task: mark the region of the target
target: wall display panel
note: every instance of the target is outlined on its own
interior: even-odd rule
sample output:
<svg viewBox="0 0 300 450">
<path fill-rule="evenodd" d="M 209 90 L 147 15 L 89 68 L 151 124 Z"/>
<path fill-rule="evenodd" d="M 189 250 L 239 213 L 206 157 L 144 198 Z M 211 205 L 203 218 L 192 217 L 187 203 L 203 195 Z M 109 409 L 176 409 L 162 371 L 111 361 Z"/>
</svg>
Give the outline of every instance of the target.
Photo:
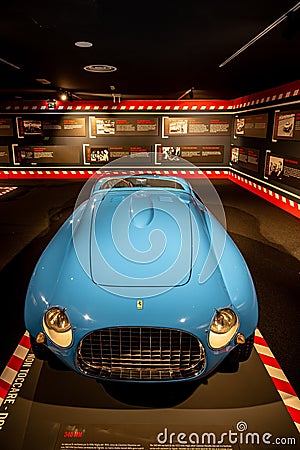
<svg viewBox="0 0 300 450">
<path fill-rule="evenodd" d="M 268 115 L 266 112 L 265 114 L 251 115 L 247 115 L 235 116 L 234 125 L 234 137 L 241 136 L 247 137 L 266 138 L 267 134 L 268 119 Z"/>
<path fill-rule="evenodd" d="M 273 141 L 275 142 L 280 139 L 287 140 L 296 141 L 300 140 L 300 110 L 296 111 L 284 111 L 276 110 L 275 113 L 273 133 Z"/>
<path fill-rule="evenodd" d="M 89 121 L 90 137 L 93 138 L 100 136 L 124 136 L 141 135 L 158 136 L 158 118 L 144 116 L 134 117 L 136 116 L 103 117 L 96 117 L 90 116 Z"/>
<path fill-rule="evenodd" d="M 230 156 L 230 161 L 231 165 L 235 166 L 235 165 L 257 173 L 258 173 L 259 169 L 259 158 L 260 152 L 258 149 L 248 148 L 242 147 L 232 146 Z"/>
<path fill-rule="evenodd" d="M 0 164 L 8 164 L 10 163 L 10 159 L 9 155 L 8 146 L 0 146 Z"/>
<path fill-rule="evenodd" d="M 81 147 L 79 146 L 56 145 L 42 146 L 20 146 L 17 144 L 13 144 L 12 148 L 13 152 L 13 161 L 15 165 L 29 165 L 34 166 L 46 164 L 56 165 L 61 164 L 80 164 L 80 153 Z"/>
<path fill-rule="evenodd" d="M 202 163 L 222 163 L 224 156 L 224 146 L 222 145 L 180 146 L 164 146 L 157 144 L 156 147 L 156 159 L 157 164 L 163 164 L 172 161 L 180 160 L 182 158 L 190 162 L 195 164 Z"/>
<path fill-rule="evenodd" d="M 84 164 L 89 165 L 103 165 L 120 158 L 129 156 L 134 157 L 148 153 L 151 151 L 151 146 L 113 146 L 97 145 L 83 144 L 83 158 Z"/>
<path fill-rule="evenodd" d="M 86 119 L 83 117 L 60 116 L 54 117 L 49 117 L 43 118 L 17 117 L 16 120 L 18 138 L 22 138 L 36 136 L 43 137 L 41 136 L 50 137 L 86 137 Z"/>
<path fill-rule="evenodd" d="M 230 135 L 230 129 L 231 119 L 229 116 L 205 115 L 206 116 L 188 117 L 163 117 L 163 128 L 162 137 L 166 138 L 170 136 L 203 136 Z"/>
<path fill-rule="evenodd" d="M 1 118 L 0 116 L 0 136 L 13 136 L 13 120 L 10 118 Z"/>
<path fill-rule="evenodd" d="M 291 186 L 297 189 L 300 189 L 300 158 L 288 157 L 275 154 L 268 150 L 266 156 L 264 175 L 266 179 L 275 180 L 287 185 Z"/>
</svg>

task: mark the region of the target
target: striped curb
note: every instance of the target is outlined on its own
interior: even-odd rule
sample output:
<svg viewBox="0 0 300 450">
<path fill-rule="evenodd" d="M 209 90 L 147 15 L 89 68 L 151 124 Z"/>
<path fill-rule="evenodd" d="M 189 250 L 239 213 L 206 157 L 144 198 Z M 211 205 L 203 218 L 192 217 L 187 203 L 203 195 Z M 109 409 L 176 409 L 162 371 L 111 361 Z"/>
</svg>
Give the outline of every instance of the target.
<svg viewBox="0 0 300 450">
<path fill-rule="evenodd" d="M 259 330 L 257 328 L 255 332 L 254 345 L 259 356 L 275 386 L 285 406 L 298 430 L 300 431 L 300 401 L 277 361 Z M 1 375 L 0 380 L 0 408 L 3 403 L 19 371 L 22 366 L 31 347 L 29 335 L 28 331 L 26 331 L 23 336 Z"/>
<path fill-rule="evenodd" d="M 257 195 L 267 201 L 298 218 L 300 218 L 300 203 L 290 199 L 267 188 L 242 176 L 237 174 L 229 169 L 215 170 L 174 170 L 157 169 L 153 170 L 133 170 L 129 172 L 136 175 L 141 174 L 151 174 L 177 176 L 195 179 L 203 177 L 214 179 L 228 179 L 233 182 Z M 96 174 L 108 176 L 109 175 L 129 175 L 127 171 L 117 171 L 96 169 L 94 170 L 71 170 L 6 170 L 0 171 L 0 179 L 68 179 L 85 180 Z"/>
<path fill-rule="evenodd" d="M 300 401 L 296 393 L 286 377 L 279 364 L 275 358 L 268 345 L 262 335 L 258 329 L 256 329 L 255 334 L 254 345 L 257 352 L 275 386 L 293 421 L 299 432 L 300 430 Z"/>
<path fill-rule="evenodd" d="M 1 375 L 0 380 L 0 407 L 5 399 L 19 371 L 22 366 L 31 346 L 30 343 L 29 333 L 26 331 L 20 341 L 16 349 L 7 364 Z"/>
<path fill-rule="evenodd" d="M 228 178 L 235 183 L 267 201 L 273 204 L 283 210 L 293 215 L 298 218 L 300 218 L 300 204 L 295 201 L 291 200 L 286 197 L 271 190 L 261 185 L 235 173 L 229 170 L 229 174 Z"/>
<path fill-rule="evenodd" d="M 175 176 L 180 176 L 184 178 L 198 178 L 202 177 L 211 178 L 227 178 L 229 173 L 228 170 L 172 170 L 162 169 L 146 170 L 103 170 L 99 169 L 91 170 L 71 170 L 66 170 L 10 170 L 0 171 L 0 179 L 56 179 L 54 178 L 63 179 L 87 179 L 94 175 L 104 176 L 113 175 L 126 175 L 131 174 L 135 175 L 144 174 L 151 174 Z"/>
<path fill-rule="evenodd" d="M 0 187 L 0 196 L 4 195 L 16 189 L 17 189 L 17 187 L 5 186 L 4 187 Z"/>
</svg>

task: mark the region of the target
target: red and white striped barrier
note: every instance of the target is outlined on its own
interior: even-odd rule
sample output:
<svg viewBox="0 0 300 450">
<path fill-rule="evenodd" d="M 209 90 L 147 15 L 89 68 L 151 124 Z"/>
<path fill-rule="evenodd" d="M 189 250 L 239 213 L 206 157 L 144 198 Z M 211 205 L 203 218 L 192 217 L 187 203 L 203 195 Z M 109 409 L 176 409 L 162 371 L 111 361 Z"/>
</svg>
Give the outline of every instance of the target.
<svg viewBox="0 0 300 450">
<path fill-rule="evenodd" d="M 7 364 L 0 378 L 0 406 L 1 406 L 10 390 L 12 385 L 23 365 L 28 353 L 31 346 L 30 343 L 29 333 L 26 331 L 20 341 L 16 349 Z M 25 369 L 24 374 L 25 374 L 27 369 Z M 23 376 L 20 378 L 23 379 Z"/>
<path fill-rule="evenodd" d="M 198 169 L 190 170 L 184 170 L 180 169 L 176 170 L 171 169 L 169 170 L 160 169 L 146 170 L 148 169 L 140 170 L 112 170 L 114 169 L 109 170 L 105 169 L 83 170 L 78 169 L 74 170 L 67 168 L 65 170 L 61 169 L 57 170 L 26 170 L 21 169 L 15 170 L 0 170 L 0 179 L 56 179 L 54 178 L 63 179 L 87 179 L 96 174 L 106 176 L 111 175 L 146 174 L 144 173 L 174 176 L 179 176 L 185 178 L 198 178 L 202 177 L 213 178 L 227 178 L 229 173 L 228 170 L 196 170 Z"/>
<path fill-rule="evenodd" d="M 254 343 L 255 348 L 260 357 L 281 398 L 298 430 L 300 431 L 300 401 L 277 361 L 259 330 L 256 328 Z M 30 340 L 28 331 L 26 331 L 4 370 L 0 378 L 0 408 L 8 395 L 12 386 L 20 373 L 22 366 L 24 367 L 24 363 L 30 349 Z M 24 374 L 28 373 L 28 369 L 24 369 Z M 28 365 L 32 364 L 31 360 Z"/>
<path fill-rule="evenodd" d="M 286 377 L 279 364 L 275 358 L 268 345 L 259 330 L 257 328 L 255 335 L 254 346 L 275 386 L 292 419 L 296 426 L 300 432 L 300 401 L 293 388 Z"/>
<path fill-rule="evenodd" d="M 4 195 L 16 189 L 17 189 L 17 187 L 11 186 L 4 186 L 0 187 L 0 196 Z"/>
<path fill-rule="evenodd" d="M 283 210 L 293 215 L 298 218 L 300 218 L 300 203 L 289 199 L 282 195 L 277 193 L 272 190 L 261 185 L 231 171 L 229 171 L 229 179 L 235 183 L 273 204 Z"/>
</svg>

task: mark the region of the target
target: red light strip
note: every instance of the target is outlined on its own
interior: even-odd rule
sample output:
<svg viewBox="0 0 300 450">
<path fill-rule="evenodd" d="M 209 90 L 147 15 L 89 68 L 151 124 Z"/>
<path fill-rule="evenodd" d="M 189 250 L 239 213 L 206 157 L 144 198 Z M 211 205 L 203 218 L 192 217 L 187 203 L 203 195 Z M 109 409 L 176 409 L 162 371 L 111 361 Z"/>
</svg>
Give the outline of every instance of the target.
<svg viewBox="0 0 300 450">
<path fill-rule="evenodd" d="M 223 111 L 247 108 L 256 105 L 266 104 L 271 102 L 292 99 L 300 95 L 300 79 L 292 82 L 273 88 L 231 100 L 224 100 L 220 99 L 212 100 L 191 99 L 185 100 L 122 100 L 116 103 L 110 100 L 104 101 L 79 101 L 67 102 L 57 101 L 54 109 L 50 109 L 46 100 L 42 101 L 20 101 L 2 102 L 4 110 L 8 112 L 28 111 L 45 112 L 49 111 L 62 112 L 95 112 L 112 111 L 125 112 L 138 111 L 142 113 L 147 112 L 173 112 L 194 111 L 198 112 L 205 111 Z"/>
<path fill-rule="evenodd" d="M 185 178 L 198 178 L 205 177 L 213 179 L 228 179 L 233 182 L 248 190 L 292 215 L 300 219 L 300 203 L 289 199 L 283 195 L 277 193 L 272 190 L 261 185 L 233 172 L 230 169 L 226 170 L 162 170 L 154 169 L 147 172 L 164 175 L 179 176 Z M 75 179 L 82 180 L 90 178 L 98 170 L 38 170 L 34 171 L 30 170 L 22 170 L 0 171 L 0 179 Z M 127 174 L 123 171 L 105 171 L 104 174 Z M 135 171 L 136 175 L 141 172 Z M 144 169 L 141 173 L 145 173 Z"/>
</svg>

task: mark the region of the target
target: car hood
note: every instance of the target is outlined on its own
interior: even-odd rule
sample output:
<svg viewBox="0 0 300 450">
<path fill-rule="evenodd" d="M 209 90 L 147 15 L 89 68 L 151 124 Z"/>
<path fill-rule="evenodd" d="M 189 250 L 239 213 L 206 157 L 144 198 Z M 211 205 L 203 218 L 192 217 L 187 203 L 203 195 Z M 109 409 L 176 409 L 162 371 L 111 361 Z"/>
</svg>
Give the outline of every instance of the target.
<svg viewBox="0 0 300 450">
<path fill-rule="evenodd" d="M 164 287 L 180 286 L 186 284 L 190 278 L 194 256 L 195 241 L 197 237 L 196 229 L 190 207 L 191 197 L 187 194 L 175 194 L 167 191 L 147 190 L 125 193 L 111 191 L 95 201 L 90 231 L 90 266 L 92 280 L 97 284 L 103 286 L 124 287 L 128 286 L 143 287 Z"/>
</svg>

